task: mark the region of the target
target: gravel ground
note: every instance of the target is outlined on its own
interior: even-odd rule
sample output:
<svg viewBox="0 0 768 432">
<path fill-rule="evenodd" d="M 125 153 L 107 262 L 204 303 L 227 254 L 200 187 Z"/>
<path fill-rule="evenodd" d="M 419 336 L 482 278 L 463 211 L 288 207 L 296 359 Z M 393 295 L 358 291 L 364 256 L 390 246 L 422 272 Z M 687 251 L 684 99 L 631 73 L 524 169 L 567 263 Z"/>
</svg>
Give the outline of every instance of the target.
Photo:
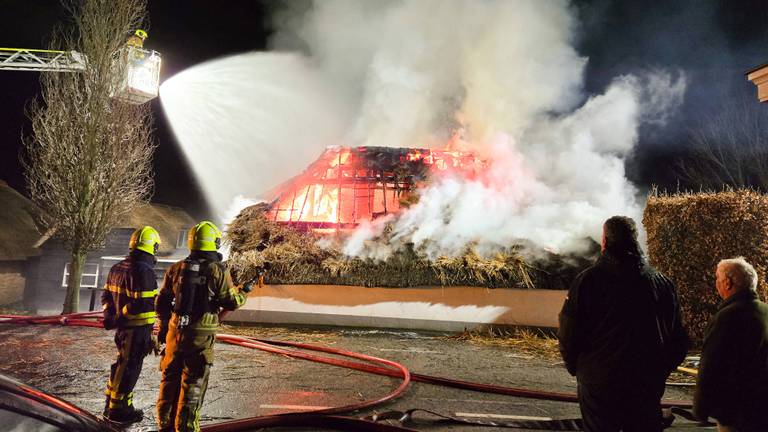
<svg viewBox="0 0 768 432">
<path fill-rule="evenodd" d="M 556 358 L 507 345 L 450 338 L 440 334 L 361 329 L 257 327 L 227 327 L 224 332 L 254 335 L 263 338 L 320 344 L 390 359 L 406 365 L 413 372 L 478 382 L 551 391 L 575 392 L 576 384 Z M 353 371 L 224 344 L 217 344 L 215 361 L 201 417 L 203 423 L 291 411 L 305 407 L 322 407 L 348 404 L 378 397 L 397 386 L 398 380 Z M 0 372 L 66 399 L 94 413 L 101 412 L 104 404 L 103 392 L 111 363 L 116 355 L 111 332 L 98 329 L 43 326 L 15 327 L 0 324 Z M 375 409 L 354 414 L 360 416 L 382 411 L 423 408 L 450 414 L 459 412 L 480 415 L 516 415 L 559 418 L 574 418 L 579 416 L 577 404 L 533 400 L 472 392 L 416 383 L 400 399 Z M 155 430 L 153 411 L 160 377 L 157 357 L 149 356 L 135 391 L 134 403 L 145 410 L 146 420 L 130 428 L 133 432 Z M 419 422 L 414 428 L 432 431 L 490 431 L 494 428 Z M 692 387 L 668 387 L 665 398 L 690 400 Z M 678 418 L 670 431 L 715 430 L 698 426 Z"/>
</svg>

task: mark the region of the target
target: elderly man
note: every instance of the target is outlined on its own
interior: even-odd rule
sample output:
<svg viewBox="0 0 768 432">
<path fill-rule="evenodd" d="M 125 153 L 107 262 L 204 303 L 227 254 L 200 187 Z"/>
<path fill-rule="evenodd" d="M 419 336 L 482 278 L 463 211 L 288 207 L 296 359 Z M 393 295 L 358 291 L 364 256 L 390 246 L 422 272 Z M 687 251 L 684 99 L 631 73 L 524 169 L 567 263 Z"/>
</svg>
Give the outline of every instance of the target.
<svg viewBox="0 0 768 432">
<path fill-rule="evenodd" d="M 604 223 L 601 255 L 595 264 L 580 274 L 572 284 L 560 315 L 559 339 L 561 352 L 568 372 L 577 377 L 579 402 L 585 430 L 593 432 L 660 432 L 663 428 L 660 401 L 665 389 L 665 381 L 669 374 L 684 358 L 687 348 L 687 337 L 681 322 L 681 316 L 674 283 L 647 264 L 637 240 L 637 230 L 634 221 L 628 217 L 613 216 Z"/>
<path fill-rule="evenodd" d="M 768 431 L 768 335 L 768 305 L 760 301 L 756 292 L 758 277 L 754 268 L 741 257 L 719 261 L 716 272 L 716 290 L 723 300 L 718 311 L 710 323 L 706 332 L 694 400 L 694 415 L 703 420 L 711 417 L 718 420 L 718 431 Z"/>
</svg>

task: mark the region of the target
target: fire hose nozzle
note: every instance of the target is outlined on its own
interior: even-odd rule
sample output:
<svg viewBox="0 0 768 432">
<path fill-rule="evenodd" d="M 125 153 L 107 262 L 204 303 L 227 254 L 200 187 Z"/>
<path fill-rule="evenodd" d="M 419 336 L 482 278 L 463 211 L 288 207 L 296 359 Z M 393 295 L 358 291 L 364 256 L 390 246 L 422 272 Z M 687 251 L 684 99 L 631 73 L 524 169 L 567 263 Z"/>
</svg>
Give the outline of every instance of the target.
<svg viewBox="0 0 768 432">
<path fill-rule="evenodd" d="M 182 329 L 188 325 L 189 325 L 190 319 L 189 315 L 183 315 L 179 317 L 177 328 Z"/>
</svg>

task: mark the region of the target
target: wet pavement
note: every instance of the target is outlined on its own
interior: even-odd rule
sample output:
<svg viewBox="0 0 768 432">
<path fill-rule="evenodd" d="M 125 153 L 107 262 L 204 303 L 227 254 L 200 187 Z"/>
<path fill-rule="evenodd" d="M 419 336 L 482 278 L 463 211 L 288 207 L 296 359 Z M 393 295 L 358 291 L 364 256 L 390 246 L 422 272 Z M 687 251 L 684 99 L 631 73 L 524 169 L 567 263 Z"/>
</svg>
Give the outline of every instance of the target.
<svg viewBox="0 0 768 432">
<path fill-rule="evenodd" d="M 331 346 L 397 361 L 407 366 L 412 372 L 477 382 L 560 392 L 575 392 L 575 379 L 569 376 L 558 359 L 538 356 L 506 346 L 481 345 L 436 334 L 372 330 L 326 329 L 294 329 L 278 327 L 228 327 L 223 332 L 253 335 L 257 337 Z M 201 416 L 202 424 L 253 416 L 348 404 L 381 397 L 399 384 L 398 380 L 219 343 Z M 100 413 L 104 406 L 104 391 L 110 366 L 116 355 L 111 333 L 101 329 L 42 326 L 17 327 L 0 325 L 0 372 L 68 400 L 91 412 Z M 574 418 L 579 416 L 577 404 L 534 400 L 487 394 L 414 383 L 403 397 L 375 409 L 353 414 L 359 416 L 383 411 L 422 408 L 449 414 L 464 413 L 480 418 L 500 420 L 499 416 L 518 416 Z M 128 429 L 135 432 L 156 430 L 153 411 L 159 382 L 158 357 L 148 356 L 134 395 L 135 406 L 145 409 L 145 421 Z M 486 427 L 426 423 L 418 422 L 413 428 L 432 431 L 488 431 L 497 429 Z M 665 398 L 691 399 L 691 387 L 668 387 Z M 678 418 L 670 431 L 702 431 L 715 429 L 701 427 Z"/>
</svg>

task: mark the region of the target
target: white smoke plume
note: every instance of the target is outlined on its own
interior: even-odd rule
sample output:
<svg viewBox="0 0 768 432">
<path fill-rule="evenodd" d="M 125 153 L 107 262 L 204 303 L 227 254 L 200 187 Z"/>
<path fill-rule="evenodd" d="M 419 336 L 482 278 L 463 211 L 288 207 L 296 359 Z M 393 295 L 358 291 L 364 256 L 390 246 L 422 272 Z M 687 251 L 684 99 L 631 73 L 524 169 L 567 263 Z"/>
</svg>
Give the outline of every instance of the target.
<svg viewBox="0 0 768 432">
<path fill-rule="evenodd" d="M 456 0 L 386 1 L 322 0 L 301 13 L 287 12 L 275 41 L 276 49 L 303 48 L 309 61 L 271 54 L 248 54 L 200 66 L 198 71 L 178 80 L 174 95 L 184 94 L 191 85 L 196 91 L 177 102 L 164 91 L 163 101 L 178 136 L 216 207 L 222 209 L 237 194 L 255 195 L 296 174 L 328 144 L 410 147 L 442 147 L 457 129 L 464 131 L 463 145 L 491 162 L 488 171 L 476 179 L 442 178 L 421 193 L 420 202 L 392 220 L 395 241 L 387 245 L 375 241 L 383 228 L 381 220 L 363 226 L 350 237 L 345 250 L 352 255 L 383 258 L 401 243 L 412 242 L 432 256 L 456 253 L 470 242 L 487 252 L 523 239 L 560 251 L 580 251 L 586 237 L 598 240 L 603 219 L 619 213 L 640 219 L 637 189 L 625 178 L 624 161 L 637 142 L 641 123 L 663 124 L 685 95 L 685 75 L 660 70 L 616 78 L 603 94 L 588 97 L 582 92 L 585 60 L 573 48 L 578 26 L 567 0 Z M 195 108 L 212 117 L 224 136 L 216 142 L 223 171 L 201 174 L 193 159 L 199 156 L 210 170 L 203 148 L 210 148 L 198 120 L 191 123 L 197 129 L 180 131 L 177 122 L 190 123 L 188 112 L 211 86 L 223 100 L 207 96 L 209 104 Z M 209 73 L 216 69 L 233 71 L 232 77 Z M 223 174 L 231 177 L 226 181 L 205 179 Z"/>
</svg>

